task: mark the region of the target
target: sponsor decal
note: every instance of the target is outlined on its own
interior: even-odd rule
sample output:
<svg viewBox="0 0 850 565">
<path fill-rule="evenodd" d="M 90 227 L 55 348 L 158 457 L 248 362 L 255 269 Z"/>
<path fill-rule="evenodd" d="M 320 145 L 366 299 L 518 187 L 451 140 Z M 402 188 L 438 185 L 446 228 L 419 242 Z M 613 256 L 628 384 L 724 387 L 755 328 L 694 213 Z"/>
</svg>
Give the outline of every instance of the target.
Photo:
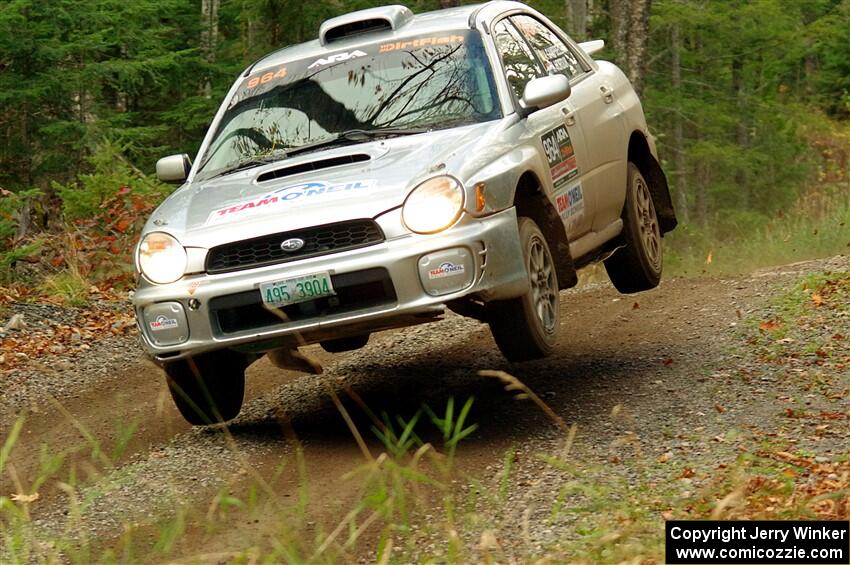
<svg viewBox="0 0 850 565">
<path fill-rule="evenodd" d="M 306 201 L 316 198 L 322 198 L 330 194 L 374 188 L 376 180 L 362 180 L 336 184 L 320 181 L 313 181 L 286 186 L 260 197 L 215 210 L 209 216 L 206 223 L 211 224 L 238 218 L 245 218 L 269 210 L 275 209 L 294 201 Z"/>
<path fill-rule="evenodd" d="M 573 146 L 567 129 L 563 124 L 544 134 L 541 139 L 555 190 L 562 188 L 567 182 L 576 177 L 579 173 Z"/>
<path fill-rule="evenodd" d="M 188 286 L 187 290 L 189 295 L 193 296 L 202 283 L 201 281 L 194 281 Z"/>
<path fill-rule="evenodd" d="M 308 68 L 310 70 L 320 67 L 356 58 L 366 56 L 365 52 L 358 50 L 348 52 L 344 52 L 332 55 L 325 58 L 321 58 L 312 63 Z"/>
<path fill-rule="evenodd" d="M 159 315 L 155 320 L 150 322 L 149 325 L 152 331 L 160 331 L 165 330 L 174 329 L 178 327 L 178 323 L 177 319 L 169 318 L 163 315 Z"/>
<path fill-rule="evenodd" d="M 429 46 L 442 45 L 454 43 L 464 43 L 464 37 L 459 35 L 453 35 L 449 36 L 438 36 L 419 38 L 411 40 L 380 44 L 379 53 L 384 53 L 392 51 L 414 48 L 419 48 Z"/>
<path fill-rule="evenodd" d="M 556 204 L 559 215 L 570 225 L 572 219 L 577 217 L 584 209 L 583 187 L 579 184 L 560 194 L 555 195 Z"/>
<path fill-rule="evenodd" d="M 466 271 L 464 265 L 460 264 L 456 264 L 449 262 L 444 262 L 438 267 L 429 271 L 428 275 L 430 280 L 448 277 L 462 274 Z"/>
</svg>

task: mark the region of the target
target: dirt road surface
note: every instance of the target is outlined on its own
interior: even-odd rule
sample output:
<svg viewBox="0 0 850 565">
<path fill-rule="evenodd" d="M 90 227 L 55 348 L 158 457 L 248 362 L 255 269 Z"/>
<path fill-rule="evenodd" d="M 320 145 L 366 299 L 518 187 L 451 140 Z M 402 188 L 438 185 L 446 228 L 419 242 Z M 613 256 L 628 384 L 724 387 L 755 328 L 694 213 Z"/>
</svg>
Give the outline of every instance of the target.
<svg viewBox="0 0 850 565">
<path fill-rule="evenodd" d="M 771 297 L 810 271 L 848 269 L 848 258 L 840 257 L 729 277 L 664 280 L 659 289 L 625 297 L 604 283 L 561 294 L 561 336 L 556 355 L 541 361 L 511 365 L 501 358 L 485 325 L 450 314 L 439 323 L 377 334 L 363 350 L 333 356 L 314 346 L 308 350 L 324 364 L 325 374 L 317 376 L 279 371 L 263 359 L 249 369 L 244 410 L 227 432 L 187 426 L 174 408 L 159 370 L 144 359 L 132 335 L 93 341 L 87 351 L 29 360 L 0 388 L 0 428 L 4 437 L 22 414 L 26 421 L 0 484 L 0 494 L 39 491 L 39 499 L 28 506 L 35 524 L 45 532 L 61 531 L 68 522 L 68 491 L 59 484 L 72 473 L 89 486 L 76 493 L 86 505 L 81 533 L 101 549 L 116 543 L 131 523 L 144 543 L 156 544 L 162 533 L 152 525 L 187 508 L 186 532 L 172 552 L 173 558 L 217 562 L 230 550 L 270 546 L 279 533 L 280 517 L 304 500 L 307 531 L 330 531 L 362 494 L 362 483 L 349 475 L 367 460 L 327 392 L 334 389 L 352 416 L 373 457 L 385 449 L 370 429 L 370 421 L 345 388 L 355 391 L 372 412 L 409 417 L 424 403 L 440 412 L 452 396 L 458 404 L 475 397 L 469 420 L 479 428 L 460 444 L 457 463 L 461 474 L 498 482 L 507 451 L 515 450 L 510 489 L 500 515 L 487 518 L 498 547 L 510 558 L 524 558 L 577 535 L 570 513 L 547 519 L 564 478 L 534 457 L 535 453 L 550 452 L 564 437 L 551 420 L 530 402 L 516 401 L 496 380 L 477 375 L 481 369 L 503 370 L 522 380 L 577 432 L 569 458 L 604 466 L 614 498 L 639 484 L 649 489 L 685 468 L 695 478 L 674 486 L 685 497 L 700 486 L 701 470 L 735 458 L 752 430 L 778 430 L 788 395 L 812 410 L 847 411 L 847 398 L 810 395 L 770 372 L 752 379 L 739 377 L 749 361 L 740 337 L 741 326 L 763 315 Z M 252 519 L 234 520 L 211 536 L 202 523 L 221 510 L 221 493 L 263 483 Z M 825 459 L 846 451 L 849 438 L 847 421 L 834 425 L 834 433 L 806 445 Z M 669 464 L 670 470 L 639 472 L 620 462 L 636 455 Z M 439 536 L 421 546 L 422 553 L 442 551 Z M 299 473 L 294 454 L 299 445 L 303 450 L 304 473 Z M 52 478 L 43 484 L 32 484 L 52 464 Z M 361 559 L 375 560 L 374 546 L 362 548 Z M 423 430 L 425 440 L 438 442 L 440 437 Z M 65 458 L 51 462 L 47 454 L 66 453 Z M 476 545 L 480 530 L 463 543 Z"/>
</svg>

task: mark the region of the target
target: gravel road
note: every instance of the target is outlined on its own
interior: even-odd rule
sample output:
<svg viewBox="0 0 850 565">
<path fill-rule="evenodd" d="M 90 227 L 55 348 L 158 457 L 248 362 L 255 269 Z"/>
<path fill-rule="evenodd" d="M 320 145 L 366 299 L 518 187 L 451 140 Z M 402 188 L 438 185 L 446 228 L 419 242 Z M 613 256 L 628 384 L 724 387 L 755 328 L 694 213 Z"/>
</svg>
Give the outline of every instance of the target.
<svg viewBox="0 0 850 565">
<path fill-rule="evenodd" d="M 849 257 L 838 257 L 728 277 L 666 280 L 654 291 L 625 297 L 605 283 L 561 293 L 562 333 L 556 354 L 545 360 L 516 365 L 503 361 L 485 325 L 449 313 L 441 322 L 376 335 L 363 350 L 333 356 L 316 347 L 307 348 L 326 368 L 321 377 L 277 370 L 264 359 L 249 368 L 245 408 L 227 431 L 188 427 L 173 407 L 159 370 L 143 358 L 134 335 L 108 336 L 62 354 L 27 360 L 7 378 L 0 393 L 0 429 L 8 431 L 19 416 L 26 416 L 21 438 L 11 455 L 8 472 L 0 478 L 0 494 L 25 492 L 47 464 L 45 453 L 66 453 L 53 474 L 64 478 L 72 471 L 85 486 L 73 490 L 86 506 L 77 528 L 99 547 L 110 547 L 131 524 L 153 545 L 160 535 L 154 524 L 181 511 L 187 514 L 186 532 L 172 554 L 216 562 L 233 548 L 266 547 L 277 534 L 281 512 L 291 512 L 298 500 L 307 500 L 303 518 L 308 531 L 330 531 L 362 493 L 362 485 L 348 475 L 363 466 L 364 456 L 327 392 L 332 389 L 342 399 L 373 456 L 384 448 L 370 431 L 370 421 L 346 391 L 353 390 L 374 413 L 411 416 L 423 403 L 441 411 L 448 400 L 476 399 L 468 420 L 480 426 L 458 449 L 458 477 L 477 477 L 484 484 L 499 484 L 507 452 L 514 452 L 509 485 L 500 499 L 473 503 L 481 521 L 474 527 L 458 528 L 461 542 L 475 551 L 495 548 L 506 561 L 540 555 L 581 536 L 581 512 L 551 511 L 567 483 L 576 479 L 576 468 L 556 468 L 535 455 L 562 450 L 564 435 L 534 403 L 514 400 L 497 380 L 477 375 L 482 368 L 507 371 L 536 392 L 576 433 L 565 460 L 577 463 L 598 490 L 570 497 L 564 504 L 580 506 L 590 497 L 606 497 L 611 505 L 641 496 L 660 516 L 671 497 L 686 499 L 711 482 L 711 471 L 783 426 L 782 409 L 787 398 L 813 410 L 846 412 L 847 398 L 815 395 L 777 370 L 755 365 L 742 336 L 742 326 L 770 315 L 770 298 L 809 272 L 850 269 Z M 28 506 L 40 532 L 60 532 L 69 525 L 68 488 L 53 479 L 38 487 L 39 499 Z M 221 494 L 259 483 L 258 511 L 211 535 L 191 516 L 211 518 L 221 509 Z M 826 460 L 846 454 L 850 434 L 846 420 L 818 439 L 801 430 L 798 444 Z M 442 555 L 444 540 L 432 532 L 416 551 Z M 65 315 L 61 310 L 36 312 L 30 307 L 28 319 Z M 298 472 L 295 451 L 303 453 L 304 473 Z M 414 523 L 427 523 L 429 515 L 414 516 Z M 838 376 L 847 387 L 850 377 L 846 371 Z"/>
</svg>

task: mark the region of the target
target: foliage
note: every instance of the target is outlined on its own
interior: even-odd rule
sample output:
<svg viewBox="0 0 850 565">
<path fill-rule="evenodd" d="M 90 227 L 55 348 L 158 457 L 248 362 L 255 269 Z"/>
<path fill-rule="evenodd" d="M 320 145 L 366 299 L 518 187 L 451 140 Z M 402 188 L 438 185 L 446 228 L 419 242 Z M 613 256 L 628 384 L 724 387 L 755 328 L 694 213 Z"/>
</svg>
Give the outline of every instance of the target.
<svg viewBox="0 0 850 565">
<path fill-rule="evenodd" d="M 313 38 L 324 18 L 386 3 L 380 0 L 247 0 L 239 2 L 205 1 L 219 6 L 213 41 L 206 41 L 197 4 L 168 0 L 77 2 L 73 0 L 7 0 L 0 15 L 0 276 L 8 280 L 14 273 L 12 266 L 42 250 L 42 262 L 55 269 L 65 265 L 57 249 L 38 247 L 39 234 L 72 231 L 81 259 L 80 275 L 96 279 L 126 278 L 130 247 L 139 222 L 166 193 L 165 188 L 145 176 L 160 155 L 196 152 L 211 117 L 237 74 L 270 51 Z M 823 192 L 824 186 L 837 187 L 846 202 L 849 177 L 850 64 L 845 51 L 850 39 L 850 0 L 820 0 L 802 3 L 779 0 L 704 2 L 693 0 L 656 0 L 652 3 L 651 34 L 643 99 L 687 234 L 675 234 L 673 245 L 684 263 L 702 261 L 704 249 L 745 242 L 743 254 L 753 240 L 768 244 L 780 217 Z M 612 0 L 589 2 L 588 35 L 612 39 Z M 533 0 L 528 2 L 562 27 L 571 28 L 570 7 L 579 1 Z M 416 13 L 434 9 L 445 3 L 437 0 L 411 0 L 408 4 Z M 812 241 L 814 254 L 836 247 Z M 623 53 L 608 53 L 620 65 Z M 88 273 L 87 261 L 99 267 Z"/>
</svg>

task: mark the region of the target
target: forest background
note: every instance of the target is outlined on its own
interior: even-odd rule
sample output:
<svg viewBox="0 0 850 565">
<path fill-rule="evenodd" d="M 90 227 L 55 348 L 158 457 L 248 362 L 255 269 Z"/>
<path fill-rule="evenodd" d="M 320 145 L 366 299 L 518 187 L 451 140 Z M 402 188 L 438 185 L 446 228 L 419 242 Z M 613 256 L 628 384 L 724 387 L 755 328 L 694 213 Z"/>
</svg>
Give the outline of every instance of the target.
<svg viewBox="0 0 850 565">
<path fill-rule="evenodd" d="M 131 250 L 147 215 L 172 188 L 156 181 L 152 171 L 159 156 L 184 152 L 194 156 L 211 118 L 238 72 L 269 51 L 314 38 L 323 19 L 387 2 L 361 0 L 0 0 L 0 285 L 15 286 L 19 291 L 78 300 L 92 284 L 119 288 L 131 286 Z M 671 185 L 681 225 L 666 241 L 668 274 L 692 274 L 722 272 L 849 251 L 850 232 L 850 0 L 534 0 L 529 2 L 578 40 L 604 38 L 608 46 L 600 56 L 620 64 L 638 88 Z M 415 13 L 462 3 L 450 0 L 407 1 Z"/>
</svg>

